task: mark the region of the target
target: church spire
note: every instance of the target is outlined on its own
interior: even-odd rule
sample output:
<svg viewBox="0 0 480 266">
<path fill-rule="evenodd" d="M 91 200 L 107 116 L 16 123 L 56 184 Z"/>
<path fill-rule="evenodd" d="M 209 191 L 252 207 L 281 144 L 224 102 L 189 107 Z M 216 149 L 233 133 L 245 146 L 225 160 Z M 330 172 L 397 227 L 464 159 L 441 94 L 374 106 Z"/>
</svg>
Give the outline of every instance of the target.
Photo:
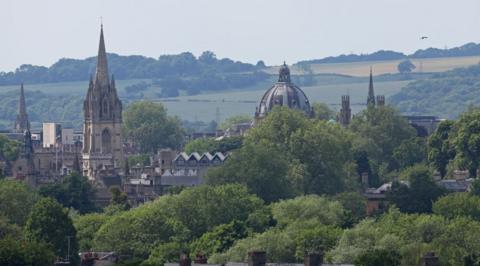
<svg viewBox="0 0 480 266">
<path fill-rule="evenodd" d="M 19 106 L 17 117 L 15 123 L 15 132 L 22 133 L 26 132 L 25 131 L 30 129 L 30 125 L 28 120 L 28 116 L 26 110 L 25 98 L 24 91 L 24 87 L 22 82 L 20 89 Z"/>
<path fill-rule="evenodd" d="M 370 75 L 369 86 L 367 102 L 367 106 L 375 106 L 375 98 L 374 91 L 373 80 L 372 67 L 370 67 Z"/>
<path fill-rule="evenodd" d="M 100 38 L 99 47 L 97 58 L 97 64 L 96 69 L 95 82 L 97 85 L 104 86 L 108 86 L 109 82 L 108 66 L 107 61 L 107 56 L 106 52 L 105 45 L 103 30 L 103 24 L 101 24 Z"/>
</svg>

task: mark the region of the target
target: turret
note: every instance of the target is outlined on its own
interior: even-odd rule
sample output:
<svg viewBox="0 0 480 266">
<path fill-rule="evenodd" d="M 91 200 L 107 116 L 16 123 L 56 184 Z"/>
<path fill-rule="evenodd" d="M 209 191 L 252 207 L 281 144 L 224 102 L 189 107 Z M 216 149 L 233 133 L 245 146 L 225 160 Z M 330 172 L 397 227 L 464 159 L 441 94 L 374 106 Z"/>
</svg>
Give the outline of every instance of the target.
<svg viewBox="0 0 480 266">
<path fill-rule="evenodd" d="M 349 95 L 345 95 L 341 96 L 341 106 L 339 121 L 342 126 L 348 126 L 351 120 L 351 115 L 350 100 Z"/>
</svg>

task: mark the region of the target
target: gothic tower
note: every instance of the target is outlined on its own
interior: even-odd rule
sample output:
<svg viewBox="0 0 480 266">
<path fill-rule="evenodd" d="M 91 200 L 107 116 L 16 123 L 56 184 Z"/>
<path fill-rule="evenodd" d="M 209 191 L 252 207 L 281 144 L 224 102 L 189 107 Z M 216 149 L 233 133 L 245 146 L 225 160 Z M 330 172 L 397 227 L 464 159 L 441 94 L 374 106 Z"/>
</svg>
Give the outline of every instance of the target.
<svg viewBox="0 0 480 266">
<path fill-rule="evenodd" d="M 375 97 L 374 92 L 373 81 L 372 68 L 370 68 L 370 75 L 369 86 L 367 102 L 367 106 L 375 106 Z"/>
<path fill-rule="evenodd" d="M 113 76 L 109 81 L 107 58 L 102 24 L 100 34 L 100 38 L 95 77 L 94 79 L 90 78 L 89 87 L 84 103 L 84 127 L 83 158 L 83 173 L 91 179 L 96 179 L 100 178 L 100 171 L 108 168 L 110 169 L 120 167 L 123 161 L 122 117 L 122 104 L 118 97 Z"/>
<path fill-rule="evenodd" d="M 377 103 L 377 106 L 384 106 L 385 104 L 385 96 L 383 95 L 377 95 L 376 99 Z"/>
<path fill-rule="evenodd" d="M 23 83 L 22 83 L 20 88 L 19 107 L 18 112 L 15 123 L 14 130 L 15 132 L 19 133 L 23 133 L 31 128 L 28 120 L 28 116 L 26 110 L 25 98 L 24 91 Z"/>
<path fill-rule="evenodd" d="M 341 98 L 341 104 L 342 106 L 340 112 L 339 123 L 343 126 L 348 126 L 351 120 L 351 115 L 350 100 L 349 95 L 343 95 Z"/>
</svg>

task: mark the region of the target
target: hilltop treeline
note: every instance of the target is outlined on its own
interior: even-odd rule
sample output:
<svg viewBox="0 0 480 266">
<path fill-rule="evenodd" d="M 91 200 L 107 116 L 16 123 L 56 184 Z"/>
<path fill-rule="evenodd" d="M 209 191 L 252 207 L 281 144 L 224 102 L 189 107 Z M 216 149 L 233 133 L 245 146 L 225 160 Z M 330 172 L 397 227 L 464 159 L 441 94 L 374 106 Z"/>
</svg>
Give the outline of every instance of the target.
<svg viewBox="0 0 480 266">
<path fill-rule="evenodd" d="M 480 88 L 480 64 L 466 68 L 461 68 L 434 74 L 427 78 L 417 80 L 410 83 L 399 92 L 390 98 L 389 102 L 394 105 L 401 111 L 408 114 L 417 115 L 436 115 L 447 118 L 454 118 L 467 109 L 471 105 L 479 106 L 480 102 L 478 95 Z"/>
<path fill-rule="evenodd" d="M 332 56 L 320 59 L 300 61 L 296 64 L 310 64 L 333 63 L 342 63 L 355 62 L 372 61 L 397 60 L 407 58 L 428 58 L 449 57 L 472 56 L 480 55 L 480 44 L 472 43 L 468 43 L 461 46 L 448 49 L 431 48 L 417 50 L 417 51 L 410 55 L 394 51 L 382 50 L 369 54 L 351 54 L 347 55 L 343 54 L 338 56 Z"/>
<path fill-rule="evenodd" d="M 143 56 L 123 56 L 115 54 L 108 54 L 109 70 L 118 79 L 147 79 L 182 76 L 198 76 L 205 75 L 209 73 L 215 73 L 219 74 L 224 73 L 252 72 L 265 66 L 263 63 L 256 65 L 234 61 L 228 58 L 218 59 L 214 53 L 209 51 L 205 51 L 197 58 L 191 53 L 187 52 L 175 55 L 163 55 L 156 59 Z M 58 82 L 79 81 L 88 80 L 89 76 L 95 71 L 96 57 L 90 57 L 82 60 L 63 58 L 58 61 L 49 67 L 26 64 L 22 65 L 14 71 L 10 72 L 0 72 L 0 85 L 9 85 L 18 84 L 22 82 L 31 83 L 43 83 Z"/>
</svg>

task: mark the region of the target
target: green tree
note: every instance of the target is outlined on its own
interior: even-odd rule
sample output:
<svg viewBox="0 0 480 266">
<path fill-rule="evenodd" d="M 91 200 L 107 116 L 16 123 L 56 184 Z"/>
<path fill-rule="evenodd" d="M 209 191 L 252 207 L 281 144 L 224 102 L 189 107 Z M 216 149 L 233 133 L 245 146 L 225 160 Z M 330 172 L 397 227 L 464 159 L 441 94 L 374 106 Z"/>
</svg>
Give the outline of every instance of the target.
<svg viewBox="0 0 480 266">
<path fill-rule="evenodd" d="M 40 195 L 47 197 L 51 197 L 55 199 L 65 207 L 73 208 L 82 214 L 94 211 L 96 210 L 93 200 L 94 196 L 94 190 L 92 186 L 86 177 L 79 174 L 80 173 L 72 172 L 71 174 L 67 175 L 61 183 L 41 187 L 39 191 Z"/>
<path fill-rule="evenodd" d="M 480 161 L 480 109 L 472 109 L 462 114 L 456 124 L 456 133 L 453 141 L 455 146 L 456 154 L 455 160 L 458 166 L 469 171 L 471 177 L 476 177 Z"/>
<path fill-rule="evenodd" d="M 15 224 L 9 222 L 7 218 L 0 216 L 0 239 L 2 239 L 8 237 L 19 239 L 23 236 L 21 229 L 21 227 Z"/>
<path fill-rule="evenodd" d="M 208 257 L 215 253 L 223 252 L 227 250 L 238 240 L 247 237 L 247 229 L 244 223 L 235 220 L 230 223 L 222 225 L 216 227 L 211 231 L 204 234 L 199 238 L 194 241 L 191 245 L 192 254 L 202 254 Z"/>
<path fill-rule="evenodd" d="M 224 130 L 229 128 L 236 124 L 243 123 L 250 123 L 253 121 L 253 117 L 249 115 L 237 115 L 228 118 L 220 124 L 220 129 L 222 129 Z"/>
<path fill-rule="evenodd" d="M 285 153 L 275 145 L 265 142 L 261 142 L 256 144 L 247 143 L 240 149 L 235 152 L 222 166 L 209 169 L 205 178 L 206 183 L 213 185 L 233 183 L 238 183 L 246 185 L 250 191 L 266 201 L 271 202 L 282 198 L 286 198 L 292 196 L 291 184 L 287 176 L 288 170 L 288 161 L 285 157 Z"/>
<path fill-rule="evenodd" d="M 293 199 L 283 200 L 271 205 L 273 217 L 278 223 L 278 226 L 282 227 L 301 221 L 314 220 L 326 225 L 335 225 L 339 226 L 343 224 L 344 220 L 344 210 L 340 202 L 330 200 L 326 198 L 315 195 L 309 195 L 305 196 L 300 196 Z"/>
<path fill-rule="evenodd" d="M 427 158 L 427 151 L 425 139 L 417 137 L 402 141 L 400 145 L 393 150 L 393 157 L 397 164 L 400 169 L 404 169 L 413 165 L 425 162 Z"/>
<path fill-rule="evenodd" d="M 480 179 L 475 179 L 471 185 L 470 188 L 470 194 L 477 196 L 480 196 Z"/>
<path fill-rule="evenodd" d="M 142 101 L 130 104 L 123 113 L 123 120 L 125 136 L 126 137 L 136 143 L 142 152 L 147 153 L 154 153 L 161 148 L 177 148 L 183 143 L 184 131 L 178 118 L 174 117 L 168 116 L 166 110 L 162 104 L 149 101 Z"/>
<path fill-rule="evenodd" d="M 113 205 L 119 206 L 122 210 L 128 210 L 130 207 L 130 205 L 128 201 L 128 196 L 125 192 L 121 191 L 118 187 L 111 187 L 110 189 L 111 197 L 110 204 Z"/>
<path fill-rule="evenodd" d="M 76 232 L 72 221 L 68 215 L 68 210 L 53 199 L 49 198 L 41 198 L 34 206 L 29 216 L 24 229 L 26 240 L 37 242 L 44 242 L 50 245 L 56 256 L 64 258 L 70 257 L 72 262 L 75 264 L 79 262 L 78 251 L 78 245 L 76 237 Z"/>
<path fill-rule="evenodd" d="M 417 165 L 404 170 L 400 175 L 400 179 L 408 181 L 408 185 L 397 182 L 393 182 L 391 191 L 388 192 L 387 196 L 390 202 L 394 203 L 402 212 L 413 213 L 432 213 L 432 204 L 434 201 L 445 193 L 444 189 L 440 187 L 434 182 L 432 177 L 433 175 L 429 168 L 424 165 Z"/>
<path fill-rule="evenodd" d="M 365 198 L 361 193 L 357 192 L 345 192 L 337 194 L 333 198 L 333 199 L 340 202 L 343 207 L 345 211 L 344 218 L 346 222 L 342 225 L 348 227 L 352 226 L 360 221 L 365 218 L 366 214 L 366 202 Z"/>
<path fill-rule="evenodd" d="M 229 223 L 234 220 L 246 220 L 251 212 L 262 207 L 262 200 L 248 193 L 246 188 L 240 185 L 226 185 L 224 186 L 201 186 L 185 189 L 179 194 L 162 196 L 152 202 L 130 210 L 116 214 L 102 225 L 95 235 L 94 243 L 96 250 L 112 250 L 124 255 L 129 255 L 144 259 L 147 259 L 152 250 L 159 245 L 172 242 L 185 243 L 189 240 L 199 237 L 219 225 Z"/>
<path fill-rule="evenodd" d="M 407 120 L 400 115 L 396 110 L 388 106 L 383 107 L 373 108 L 368 108 L 353 118 L 350 127 L 351 130 L 364 140 L 360 142 L 363 146 L 358 150 L 363 150 L 367 151 L 369 160 L 375 161 L 375 165 L 379 165 L 386 164 L 391 171 L 395 165 L 393 157 L 393 153 L 396 148 L 401 145 L 403 141 L 413 138 L 416 134 L 415 129 L 409 125 Z"/>
<path fill-rule="evenodd" d="M 26 241 L 20 241 L 16 239 L 9 237 L 4 238 L 0 238 L 0 265 L 11 266 L 29 265 L 42 266 L 48 266 L 53 265 L 55 257 L 54 253 L 52 252 L 46 244 Z"/>
<path fill-rule="evenodd" d="M 328 105 L 324 103 L 320 103 L 316 102 L 317 103 L 313 103 L 312 107 L 314 111 L 314 114 L 316 119 L 329 121 L 331 119 L 335 119 L 336 114 L 335 111 L 334 111 L 328 107 Z"/>
<path fill-rule="evenodd" d="M 412 72 L 416 67 L 410 60 L 405 60 L 401 62 L 400 62 L 397 67 L 398 71 L 403 74 Z"/>
<path fill-rule="evenodd" d="M 161 243 L 156 246 L 151 252 L 147 260 L 142 262 L 141 266 L 153 266 L 162 265 L 168 262 L 178 261 L 180 254 L 184 253 L 189 249 L 183 243 L 175 242 L 170 242 L 166 243 Z"/>
<path fill-rule="evenodd" d="M 442 197 L 437 200 L 433 205 L 433 213 L 444 216 L 445 217 L 451 219 L 458 217 L 468 217 L 474 220 L 480 221 L 480 197 L 466 193 L 454 193 Z"/>
<path fill-rule="evenodd" d="M 449 163 L 451 161 L 455 158 L 455 148 L 452 142 L 454 125 L 454 121 L 447 120 L 439 123 L 439 124 L 436 130 L 428 139 L 428 159 L 440 174 L 442 178 L 445 177 L 447 170 L 446 170 Z"/>
<path fill-rule="evenodd" d="M 367 251 L 355 260 L 355 265 L 362 266 L 399 266 L 401 262 L 401 256 L 397 251 L 393 250 L 372 249 Z"/>
<path fill-rule="evenodd" d="M 0 135 L 0 157 L 4 157 L 7 161 L 12 162 L 17 158 L 20 150 L 20 143 L 16 141 L 10 139 L 4 135 Z"/>
<path fill-rule="evenodd" d="M 80 215 L 73 220 L 73 223 L 77 232 L 77 237 L 79 245 L 79 251 L 88 251 L 92 249 L 94 245 L 93 243 L 94 237 L 96 233 L 99 229 L 109 218 L 107 215 L 99 213 L 92 213 L 90 214 Z"/>
<path fill-rule="evenodd" d="M 349 175 L 346 170 L 349 162 L 353 161 L 350 150 L 352 137 L 348 132 L 338 125 L 333 125 L 323 121 L 312 122 L 291 134 L 290 139 L 290 144 L 288 150 L 290 156 L 294 158 L 291 162 L 290 175 L 292 180 L 293 188 L 301 194 L 334 194 L 344 190 L 348 181 Z"/>
<path fill-rule="evenodd" d="M 0 180 L 0 214 L 4 216 L 12 223 L 22 226 L 26 223 L 27 218 L 32 208 L 38 199 L 39 198 L 36 192 L 30 189 L 27 184 L 23 182 L 11 180 Z"/>
</svg>

